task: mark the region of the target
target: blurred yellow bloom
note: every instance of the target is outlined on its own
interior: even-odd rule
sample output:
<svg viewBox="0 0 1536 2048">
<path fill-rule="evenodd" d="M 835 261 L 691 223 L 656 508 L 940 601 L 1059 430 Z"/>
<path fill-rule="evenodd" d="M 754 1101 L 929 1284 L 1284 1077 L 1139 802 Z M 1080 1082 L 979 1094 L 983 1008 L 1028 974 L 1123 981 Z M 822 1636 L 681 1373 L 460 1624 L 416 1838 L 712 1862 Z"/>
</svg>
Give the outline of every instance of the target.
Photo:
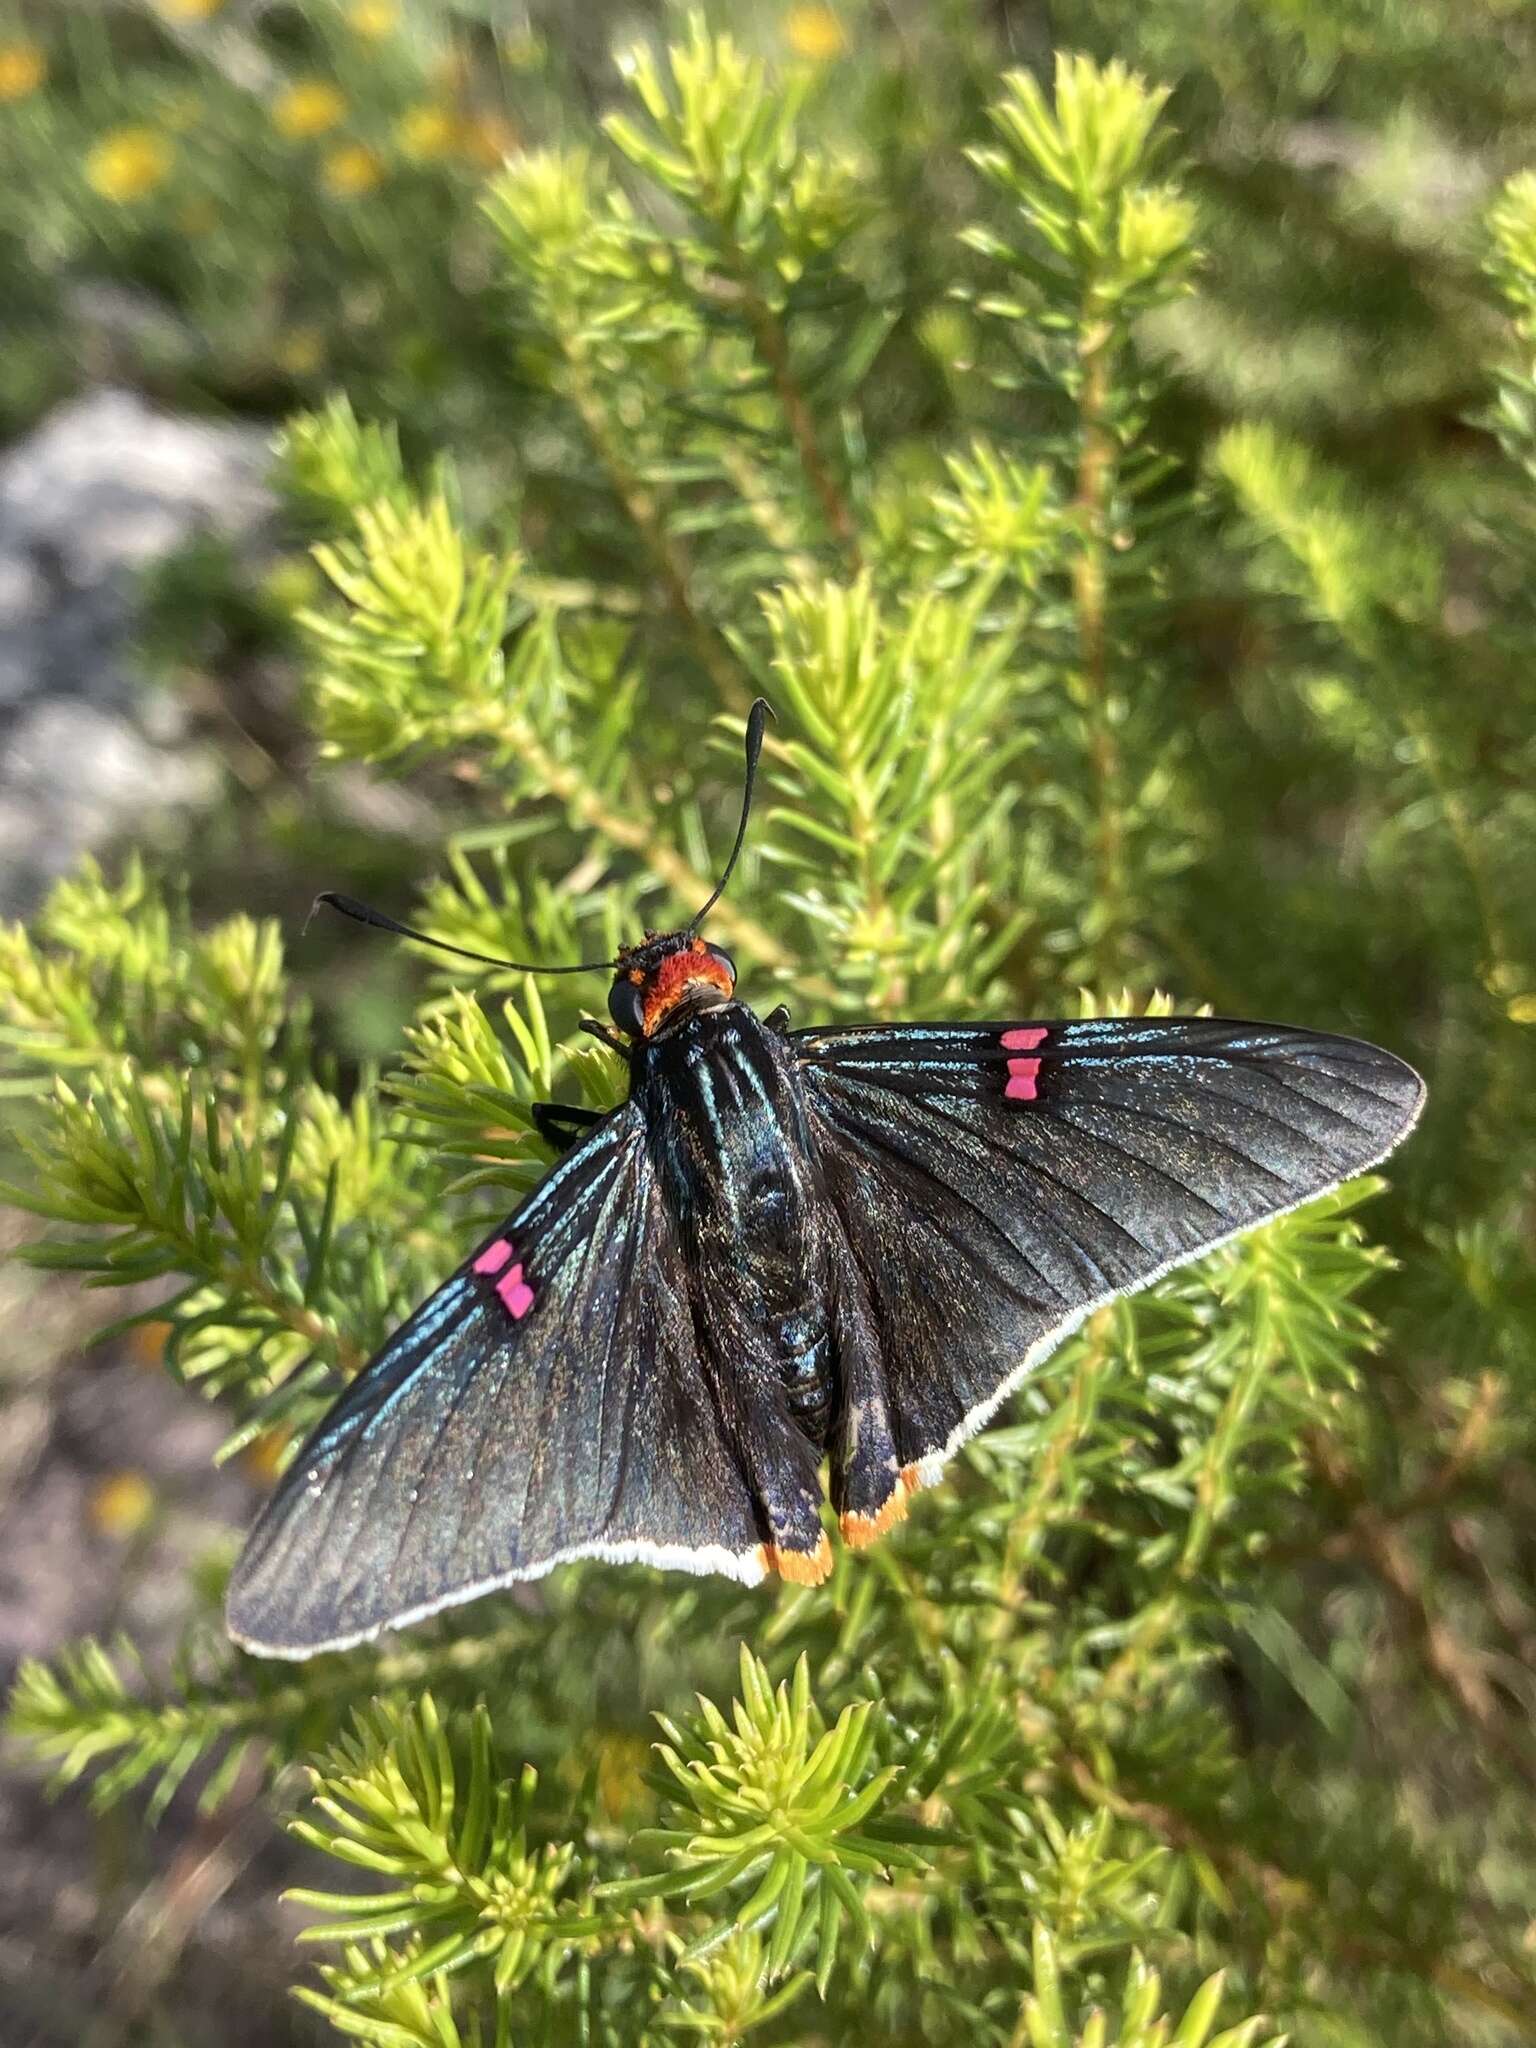
<svg viewBox="0 0 1536 2048">
<path fill-rule="evenodd" d="M 532 71 L 544 62 L 546 47 L 543 38 L 531 28 L 524 28 L 513 32 L 501 41 L 501 55 L 507 66 L 514 71 Z"/>
<path fill-rule="evenodd" d="M 292 377 L 309 377 L 320 369 L 324 360 L 324 343 L 322 335 L 313 328 L 295 328 L 279 338 L 274 353 L 277 366 Z"/>
<path fill-rule="evenodd" d="M 322 168 L 322 183 L 331 194 L 338 197 L 356 197 L 375 189 L 382 180 L 383 165 L 374 151 L 361 144 L 348 144 L 331 151 L 325 158 Z"/>
<path fill-rule="evenodd" d="M 335 86 L 322 79 L 299 80 L 281 94 L 273 106 L 272 119 L 279 132 L 289 139 L 304 139 L 320 135 L 335 127 L 347 113 L 346 101 Z"/>
<path fill-rule="evenodd" d="M 418 161 L 442 155 L 454 147 L 459 135 L 459 123 L 453 111 L 428 102 L 409 109 L 396 126 L 396 136 L 402 150 L 407 156 Z"/>
<path fill-rule="evenodd" d="M 173 162 L 173 147 L 164 134 L 147 126 L 129 126 L 110 132 L 91 150 L 85 161 L 85 177 L 91 188 L 103 197 L 122 204 L 145 196 L 162 184 Z"/>
<path fill-rule="evenodd" d="M 172 1327 L 169 1323 L 156 1320 L 134 1326 L 128 1334 L 127 1344 L 134 1363 L 140 1368 L 158 1373 L 164 1366 L 165 1349 Z"/>
<path fill-rule="evenodd" d="M 285 1452 L 290 1440 L 290 1432 L 285 1429 L 264 1432 L 249 1447 L 244 1454 L 241 1462 L 251 1477 L 261 1483 L 273 1485 L 281 1473 Z"/>
<path fill-rule="evenodd" d="M 224 0 L 157 0 L 158 9 L 171 20 L 189 21 L 208 19 L 220 10 Z"/>
<path fill-rule="evenodd" d="M 827 61 L 840 55 L 847 47 L 847 35 L 838 17 L 829 7 L 807 4 L 791 7 L 784 19 L 784 33 L 791 50 L 798 56 L 814 61 Z"/>
<path fill-rule="evenodd" d="M 400 11 L 394 0 L 354 0 L 354 4 L 348 8 L 346 18 L 354 32 L 365 39 L 380 40 L 392 34 L 399 23 Z"/>
<path fill-rule="evenodd" d="M 23 41 L 0 43 L 0 102 L 17 100 L 26 97 L 43 83 L 47 74 L 47 57 L 38 45 Z"/>
<path fill-rule="evenodd" d="M 176 216 L 176 225 L 180 231 L 190 236 L 199 236 L 210 232 L 219 224 L 219 211 L 208 198 L 195 198 L 186 202 L 179 210 Z"/>
<path fill-rule="evenodd" d="M 646 1739 L 623 1731 L 598 1738 L 596 1785 L 598 1798 L 607 1817 L 614 1822 L 634 1811 L 646 1795 L 645 1772 L 650 1760 L 650 1747 Z"/>
<path fill-rule="evenodd" d="M 121 1540 L 137 1534 L 150 1519 L 155 1503 L 153 1488 L 143 1474 L 136 1471 L 121 1471 L 100 1481 L 93 1490 L 87 1507 L 92 1523 L 102 1533 Z"/>
<path fill-rule="evenodd" d="M 472 160 L 488 168 L 499 168 L 503 161 L 519 147 L 520 138 L 511 123 L 498 114 L 470 115 L 460 122 L 458 140 L 464 154 Z"/>
</svg>

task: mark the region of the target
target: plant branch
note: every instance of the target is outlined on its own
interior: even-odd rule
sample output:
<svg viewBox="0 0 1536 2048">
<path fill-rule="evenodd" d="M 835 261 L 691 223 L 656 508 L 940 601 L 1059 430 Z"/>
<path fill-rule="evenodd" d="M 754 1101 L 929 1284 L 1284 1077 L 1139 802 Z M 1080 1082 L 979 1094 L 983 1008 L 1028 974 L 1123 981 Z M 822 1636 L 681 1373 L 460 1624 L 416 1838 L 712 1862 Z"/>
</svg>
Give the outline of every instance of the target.
<svg viewBox="0 0 1536 2048">
<path fill-rule="evenodd" d="M 843 551 L 849 570 L 856 575 L 862 566 L 860 543 L 851 510 L 821 446 L 811 409 L 792 368 L 787 334 L 769 303 L 751 285 L 742 285 L 742 306 L 759 356 L 767 368 L 806 477 L 821 506 L 828 528 Z"/>
<path fill-rule="evenodd" d="M 629 461 L 593 379 L 584 353 L 573 340 L 563 342 L 569 395 L 618 498 L 654 561 L 669 603 L 727 710 L 744 714 L 752 698 L 733 654 L 717 629 L 700 614 L 691 596 L 694 570 L 691 554 L 682 540 L 668 530 L 654 492 L 640 478 Z"/>
<path fill-rule="evenodd" d="M 1078 455 L 1074 504 L 1077 543 L 1071 567 L 1081 695 L 1088 735 L 1088 755 L 1096 821 L 1092 852 L 1099 919 L 1098 970 L 1102 980 L 1113 982 L 1119 972 L 1125 893 L 1120 757 L 1112 720 L 1109 637 L 1108 528 L 1119 446 L 1108 418 L 1118 334 L 1112 322 L 1095 311 L 1091 289 L 1078 336 Z"/>
<path fill-rule="evenodd" d="M 1303 1911 L 1315 1922 L 1314 1933 L 1333 1928 L 1334 1918 L 1327 1903 L 1307 1880 L 1243 1849 L 1227 1834 L 1213 1834 L 1163 1802 L 1127 1795 L 1104 1781 L 1084 1759 L 1067 1753 L 1058 1762 L 1064 1778 L 1090 1805 L 1108 1810 L 1180 1851 L 1194 1852 L 1262 1900 L 1275 1923 L 1282 1923 Z M 1444 1956 L 1426 1957 L 1415 1947 L 1345 1935 L 1336 1942 L 1335 1955 L 1346 1968 L 1379 1967 L 1413 1974 L 1501 2019 L 1524 2038 L 1536 2041 L 1536 2007 L 1516 2002 Z"/>
</svg>

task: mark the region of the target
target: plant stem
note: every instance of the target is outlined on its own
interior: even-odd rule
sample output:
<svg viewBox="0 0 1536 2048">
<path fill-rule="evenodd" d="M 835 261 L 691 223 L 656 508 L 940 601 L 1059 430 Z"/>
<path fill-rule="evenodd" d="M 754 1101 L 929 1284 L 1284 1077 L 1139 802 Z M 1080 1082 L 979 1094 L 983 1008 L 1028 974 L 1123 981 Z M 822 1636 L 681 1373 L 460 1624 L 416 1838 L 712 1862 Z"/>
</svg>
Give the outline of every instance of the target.
<svg viewBox="0 0 1536 2048">
<path fill-rule="evenodd" d="M 805 475 L 819 501 L 829 529 L 843 551 L 850 571 L 857 574 L 862 564 L 858 535 L 849 505 L 837 483 L 820 444 L 810 406 L 794 374 L 785 329 L 772 308 L 752 285 L 742 286 L 742 305 L 758 355 L 768 370 Z"/>
<path fill-rule="evenodd" d="M 744 714 L 752 698 L 732 653 L 716 629 L 696 610 L 691 592 L 694 569 L 691 554 L 679 538 L 668 531 L 653 490 L 635 473 L 593 380 L 584 354 L 574 342 L 566 341 L 567 391 L 616 493 L 657 567 L 670 607 L 683 626 L 697 656 L 727 709 Z"/>
<path fill-rule="evenodd" d="M 1092 1806 L 1105 1808 L 1178 1849 L 1195 1852 L 1228 1877 L 1237 1878 L 1262 1900 L 1276 1924 L 1300 1911 L 1315 1915 L 1319 1931 L 1333 1925 L 1332 1909 L 1307 1880 L 1260 1859 L 1234 1843 L 1230 1836 L 1213 1834 L 1165 1803 L 1129 1796 L 1104 1781 L 1088 1762 L 1069 1753 L 1060 1758 L 1060 1768 L 1073 1789 Z M 1444 1956 L 1427 1957 L 1408 1945 L 1343 1937 L 1334 1952 L 1345 1965 L 1388 1968 L 1415 1975 L 1503 2020 L 1525 2038 L 1536 2040 L 1536 2010 L 1507 1997 Z"/>
<path fill-rule="evenodd" d="M 1087 729 L 1087 752 L 1096 821 L 1092 851 L 1097 920 L 1095 966 L 1100 980 L 1113 979 L 1121 958 L 1125 889 L 1120 757 L 1113 726 L 1110 677 L 1108 573 L 1109 517 L 1119 447 L 1108 417 L 1117 333 L 1111 321 L 1094 313 L 1090 291 L 1078 335 L 1078 455 L 1074 501 L 1079 540 L 1071 570 L 1078 657 L 1078 685 Z"/>
<path fill-rule="evenodd" d="M 1059 1498 L 1073 1489 L 1072 1453 L 1084 1438 L 1097 1409 L 1100 1384 L 1110 1360 L 1109 1338 L 1116 1312 L 1111 1308 L 1095 1312 L 1082 1335 L 1082 1354 L 1067 1392 L 1051 1419 L 1048 1438 L 1032 1477 L 1029 1501 L 1008 1527 L 1000 1582 L 1002 1605 L 995 1634 L 1001 1638 L 1012 1631 L 1023 1578 L 1037 1556 L 1048 1530 L 1058 1518 Z M 1070 1499 L 1062 1517 L 1070 1514 Z"/>
<path fill-rule="evenodd" d="M 718 454 L 722 467 L 731 478 L 760 531 L 783 558 L 792 580 L 804 584 L 812 583 L 817 573 L 816 563 L 803 549 L 800 535 L 794 531 L 782 505 L 774 498 L 767 481 L 744 447 L 735 442 L 723 439 Z"/>
</svg>

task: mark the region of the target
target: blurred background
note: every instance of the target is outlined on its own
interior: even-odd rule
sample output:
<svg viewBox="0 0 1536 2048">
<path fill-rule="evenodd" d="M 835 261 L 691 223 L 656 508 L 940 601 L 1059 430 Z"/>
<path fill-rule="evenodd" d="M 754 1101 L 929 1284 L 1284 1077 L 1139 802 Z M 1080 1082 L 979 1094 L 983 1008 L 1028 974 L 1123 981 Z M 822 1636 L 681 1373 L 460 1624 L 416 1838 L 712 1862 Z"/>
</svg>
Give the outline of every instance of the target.
<svg viewBox="0 0 1536 2048">
<path fill-rule="evenodd" d="M 1531 922 L 1530 425 L 1513 288 L 1491 281 L 1489 213 L 1506 181 L 1536 160 L 1536 10 L 1513 0 L 745 0 L 711 18 L 803 85 L 802 131 L 858 158 L 885 221 L 873 318 L 847 335 L 872 534 L 895 535 L 904 502 L 931 487 L 925 451 L 968 427 L 965 224 L 977 203 L 965 156 L 1005 67 L 1048 73 L 1059 48 L 1120 57 L 1172 91 L 1168 113 L 1205 253 L 1196 292 L 1147 316 L 1156 436 L 1192 489 L 1210 487 L 1209 452 L 1233 420 L 1266 422 L 1316 458 L 1401 550 L 1398 631 L 1418 636 L 1427 698 L 1466 747 L 1427 791 L 1412 730 L 1385 748 L 1363 727 L 1332 648 L 1275 619 L 1284 578 L 1213 573 L 1162 586 L 1147 645 L 1177 665 L 1208 773 L 1252 839 L 1196 867 L 1202 902 L 1151 965 L 1218 1006 L 1366 1028 L 1437 1070 L 1437 1121 L 1405 1173 L 1400 1246 L 1436 1244 L 1456 1285 L 1400 1280 L 1428 1403 L 1442 1367 L 1505 1374 L 1502 1417 L 1531 1385 L 1530 1193 L 1516 1153 L 1530 1130 Z M 178 881 L 199 921 L 242 909 L 296 927 L 316 887 L 334 882 L 404 909 L 472 795 L 474 765 L 402 780 L 350 761 L 319 770 L 303 710 L 295 617 L 320 589 L 298 494 L 274 476 L 274 438 L 285 417 L 344 393 L 359 418 L 396 420 L 408 463 L 453 451 L 467 503 L 493 521 L 504 493 L 557 601 L 563 578 L 627 584 L 634 565 L 598 542 L 477 202 L 509 153 L 591 140 L 618 92 L 620 52 L 677 29 L 678 12 L 625 0 L 521 6 L 489 0 L 0 0 L 0 914 L 24 919 L 87 854 L 117 873 L 130 846 Z M 213 1469 L 219 1420 L 159 1372 L 154 1329 L 93 1349 L 97 1304 L 60 1276 L 0 1265 L 0 1676 L 81 1636 L 127 1630 L 152 1662 L 176 1642 L 199 1583 L 270 1476 L 248 1460 Z M 178 1800 L 152 1834 L 131 1806 L 96 1817 L 78 1795 L 54 1804 L 20 1762 L 0 1782 L 0 2045 L 320 2041 L 329 2032 L 287 1999 L 296 1916 L 276 1902 L 297 1864 L 256 1805 L 214 1826 Z M 1528 1744 L 1534 1484 L 1514 1426 L 1431 1539 L 1471 1636 L 1487 1727 L 1462 1697 L 1452 1717 L 1468 1744 Z M 396 1055 L 417 976 L 398 950 L 337 934 L 293 961 L 340 1073 Z M 1501 1845 L 1494 1891 L 1536 1905 L 1515 1841 L 1534 1769 L 1529 1747 L 1478 1820 Z M 1457 1697 L 1459 1654 L 1389 1550 L 1377 1562 Z M 1199 722 L 1286 662 L 1297 691 L 1232 729 Z M 1376 1696 L 1383 1749 L 1419 1724 L 1394 1718 L 1401 1671 Z M 1330 906 L 1343 874 L 1359 892 L 1371 937 Z M 1402 520 L 1433 536 L 1436 565 L 1422 580 Z M 1434 1427 L 1493 1429 L 1470 1395 Z M 1477 2042 L 1530 2033 L 1492 2008 Z M 0 1211 L 0 1250 L 37 1227 Z M 1466 867 L 1437 853 L 1449 819 Z M 1315 499 L 1317 552 L 1337 539 Z"/>
</svg>

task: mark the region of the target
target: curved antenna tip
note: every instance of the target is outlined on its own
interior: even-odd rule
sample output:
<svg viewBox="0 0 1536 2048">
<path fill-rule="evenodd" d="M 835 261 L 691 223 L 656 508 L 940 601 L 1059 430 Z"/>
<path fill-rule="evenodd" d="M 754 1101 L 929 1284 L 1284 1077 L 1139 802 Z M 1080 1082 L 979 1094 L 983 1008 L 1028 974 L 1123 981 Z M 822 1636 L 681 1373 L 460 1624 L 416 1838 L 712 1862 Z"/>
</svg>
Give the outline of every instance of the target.
<svg viewBox="0 0 1536 2048">
<path fill-rule="evenodd" d="M 304 920 L 299 935 L 301 939 L 306 936 L 311 925 L 322 906 L 329 907 L 341 907 L 335 893 L 327 890 L 317 893 Z"/>
<path fill-rule="evenodd" d="M 733 847 L 719 881 L 705 903 L 683 929 L 690 934 L 696 932 L 709 912 L 721 897 L 730 879 L 742 850 L 752 806 L 755 780 L 768 719 L 776 717 L 767 699 L 759 695 L 749 709 L 745 733 L 745 775 L 741 813 Z"/>
</svg>

